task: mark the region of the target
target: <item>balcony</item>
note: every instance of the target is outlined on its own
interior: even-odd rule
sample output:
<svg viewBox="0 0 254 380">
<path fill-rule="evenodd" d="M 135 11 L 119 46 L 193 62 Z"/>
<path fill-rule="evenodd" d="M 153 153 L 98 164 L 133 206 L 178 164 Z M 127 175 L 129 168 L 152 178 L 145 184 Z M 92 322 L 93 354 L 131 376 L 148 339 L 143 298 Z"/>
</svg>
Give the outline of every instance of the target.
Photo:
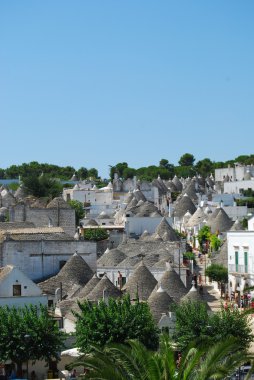
<svg viewBox="0 0 254 380">
<path fill-rule="evenodd" d="M 248 273 L 248 267 L 247 267 L 244 265 L 229 264 L 229 273 L 233 273 L 231 272 L 238 273 Z"/>
</svg>

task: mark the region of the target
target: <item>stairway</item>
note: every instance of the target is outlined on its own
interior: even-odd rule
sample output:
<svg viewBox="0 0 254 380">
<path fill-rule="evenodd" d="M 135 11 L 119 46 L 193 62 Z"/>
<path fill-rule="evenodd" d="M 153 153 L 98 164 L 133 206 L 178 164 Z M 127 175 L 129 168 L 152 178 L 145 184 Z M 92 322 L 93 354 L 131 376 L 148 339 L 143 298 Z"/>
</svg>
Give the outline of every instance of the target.
<svg viewBox="0 0 254 380">
<path fill-rule="evenodd" d="M 223 304 L 223 301 L 220 296 L 220 293 L 215 289 L 214 288 L 210 282 L 209 284 L 209 280 L 205 275 L 205 270 L 210 263 L 210 259 L 206 255 L 202 255 L 201 258 L 198 258 L 198 254 L 196 254 L 196 266 L 195 270 L 197 274 L 198 282 L 198 286 L 200 278 L 203 286 L 203 297 L 204 301 L 206 301 L 209 307 L 213 312 L 220 311 L 221 308 Z"/>
</svg>

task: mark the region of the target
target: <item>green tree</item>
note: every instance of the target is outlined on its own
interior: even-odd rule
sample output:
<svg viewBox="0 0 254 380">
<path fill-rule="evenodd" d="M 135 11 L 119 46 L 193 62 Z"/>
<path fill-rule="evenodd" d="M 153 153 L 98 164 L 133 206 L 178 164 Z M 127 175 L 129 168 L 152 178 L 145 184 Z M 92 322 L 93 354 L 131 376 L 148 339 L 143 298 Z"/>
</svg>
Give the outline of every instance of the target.
<svg viewBox="0 0 254 380">
<path fill-rule="evenodd" d="M 63 349 L 64 334 L 59 330 L 58 326 L 51 316 L 49 315 L 46 307 L 42 306 L 39 307 L 32 305 L 21 308 L 9 307 L 0 307 L 0 362 L 4 362 L 10 360 L 17 365 L 18 375 L 22 375 L 22 363 L 31 360 L 44 360 L 48 363 L 50 359 L 54 358 L 58 361 L 58 354 L 61 349 Z"/>
<path fill-rule="evenodd" d="M 205 303 L 196 301 L 187 301 L 175 306 L 176 324 L 175 332 L 173 337 L 174 339 L 182 350 L 186 349 L 190 341 L 201 341 L 209 338 L 210 344 L 214 344 L 232 335 L 238 342 L 239 349 L 247 349 L 253 337 L 249 322 L 249 316 L 242 313 L 238 310 L 224 310 L 223 308 L 218 312 L 212 314 L 208 312 L 207 308 Z"/>
<path fill-rule="evenodd" d="M 214 281 L 218 282 L 222 293 L 223 284 L 229 283 L 228 282 L 228 269 L 222 265 L 213 263 L 208 267 L 207 267 L 205 271 L 205 275 L 209 277 L 212 281 Z"/>
<path fill-rule="evenodd" d="M 32 195 L 36 197 L 47 197 L 52 198 L 60 196 L 61 193 L 63 188 L 60 182 L 44 174 L 45 175 L 43 175 L 39 177 L 33 175 L 25 177 L 22 177 L 22 180 L 25 190 L 28 194 L 28 195 Z"/>
<path fill-rule="evenodd" d="M 210 237 L 210 246 L 213 251 L 218 251 L 218 250 L 220 247 L 222 243 L 221 241 L 216 234 L 211 234 Z"/>
<path fill-rule="evenodd" d="M 186 153 L 180 157 L 179 161 L 179 165 L 182 166 L 193 166 L 194 164 L 195 159 L 193 155 L 189 153 Z"/>
<path fill-rule="evenodd" d="M 89 228 L 84 230 L 84 235 L 83 235 L 85 240 L 92 240 L 99 241 L 104 240 L 108 238 L 108 233 L 103 229 L 99 227 L 97 228 Z"/>
<path fill-rule="evenodd" d="M 177 343 L 178 347 L 182 350 L 186 349 L 190 342 L 194 341 L 198 338 L 203 338 L 209 336 L 209 316 L 206 305 L 204 302 L 187 301 L 175 306 L 174 309 L 176 320 L 175 330 L 173 338 Z"/>
<path fill-rule="evenodd" d="M 136 169 L 127 167 L 127 169 L 126 167 L 123 171 L 123 175 L 122 175 L 124 179 L 133 178 L 136 174 Z"/>
<path fill-rule="evenodd" d="M 244 352 L 239 350 L 237 343 L 233 338 L 229 338 L 216 344 L 211 346 L 203 344 L 198 347 L 192 346 L 176 359 L 176 354 L 172 345 L 167 336 L 163 335 L 160 342 L 160 347 L 158 352 L 149 351 L 143 344 L 135 340 L 130 340 L 127 345 L 121 344 L 108 344 L 104 348 L 94 345 L 91 353 L 83 357 L 69 366 L 69 368 L 79 365 L 86 367 L 89 371 L 84 378 L 90 379 L 111 380 L 191 380 L 204 380 L 213 379 L 221 380 L 225 379 L 234 372 L 242 364 L 252 357 Z"/>
<path fill-rule="evenodd" d="M 202 252 L 206 251 L 207 245 L 210 241 L 211 232 L 210 231 L 210 227 L 205 225 L 199 230 L 197 238 L 198 238 L 199 245 L 200 249 Z"/>
<path fill-rule="evenodd" d="M 77 173 L 78 177 L 79 178 L 83 180 L 87 178 L 88 176 L 88 169 L 84 167 L 80 167 L 82 168 L 78 169 Z"/>
<path fill-rule="evenodd" d="M 73 208 L 75 210 L 75 214 L 76 226 L 79 225 L 79 221 L 84 217 L 84 208 L 82 202 L 80 202 L 76 200 L 69 200 L 68 202 L 72 209 Z"/>
<path fill-rule="evenodd" d="M 83 352 L 89 350 L 89 344 L 93 343 L 102 346 L 110 342 L 115 342 L 122 343 L 129 339 L 139 339 L 143 344 L 149 348 L 157 348 L 158 344 L 158 330 L 151 314 L 147 303 L 139 302 L 131 303 L 129 295 L 125 295 L 122 299 L 117 299 L 109 298 L 108 303 L 101 301 L 97 304 L 93 304 L 88 301 L 79 304 L 81 314 L 74 313 L 77 317 L 76 329 L 77 345 Z"/>
<path fill-rule="evenodd" d="M 88 170 L 88 177 L 90 177 L 94 179 L 97 179 L 98 177 L 98 170 L 96 168 L 92 168 Z"/>
<path fill-rule="evenodd" d="M 201 176 L 206 177 L 211 174 L 214 170 L 214 165 L 212 161 L 209 158 L 205 158 L 205 159 L 198 161 L 195 166 L 196 170 Z"/>
</svg>

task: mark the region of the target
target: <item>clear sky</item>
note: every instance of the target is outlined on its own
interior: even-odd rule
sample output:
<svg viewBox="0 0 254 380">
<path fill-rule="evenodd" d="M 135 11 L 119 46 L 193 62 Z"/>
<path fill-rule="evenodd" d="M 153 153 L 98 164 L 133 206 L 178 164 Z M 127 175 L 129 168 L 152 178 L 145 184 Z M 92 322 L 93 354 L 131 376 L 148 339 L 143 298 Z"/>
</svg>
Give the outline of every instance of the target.
<svg viewBox="0 0 254 380">
<path fill-rule="evenodd" d="M 216 161 L 226 161 L 242 154 L 254 154 L 254 0 L 222 0 L 42 0 L 1 0 L 0 8 L 0 167 L 5 168 L 13 164 L 33 161 L 46 162 L 62 166 L 97 168 L 101 177 L 108 177 L 109 166 L 124 161 L 134 168 L 158 164 L 161 158 L 165 158 L 175 165 L 183 153 L 192 153 L 197 161 L 206 157 Z"/>
</svg>

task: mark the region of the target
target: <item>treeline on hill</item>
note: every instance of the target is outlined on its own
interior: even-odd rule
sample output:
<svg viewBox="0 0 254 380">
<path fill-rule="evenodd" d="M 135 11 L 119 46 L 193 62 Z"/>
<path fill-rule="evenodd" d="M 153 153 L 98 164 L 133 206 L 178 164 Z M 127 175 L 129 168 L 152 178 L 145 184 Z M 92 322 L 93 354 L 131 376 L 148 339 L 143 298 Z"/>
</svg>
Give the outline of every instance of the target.
<svg viewBox="0 0 254 380">
<path fill-rule="evenodd" d="M 0 169 L 0 178 L 5 179 L 16 179 L 20 177 L 39 176 L 43 173 L 44 174 L 54 178 L 57 178 L 61 180 L 66 180 L 66 181 L 70 180 L 74 173 L 76 174 L 79 179 L 85 179 L 90 177 L 97 178 L 98 176 L 98 170 L 94 168 L 89 169 L 82 167 L 77 170 L 71 166 L 61 167 L 56 165 L 45 163 L 39 163 L 35 161 L 28 163 L 24 163 L 20 165 L 13 165 L 6 169 Z"/>
<path fill-rule="evenodd" d="M 195 163 L 195 158 L 193 154 L 187 153 L 181 156 L 178 162 L 178 166 L 173 165 L 165 158 L 161 159 L 158 166 L 154 165 L 146 167 L 142 167 L 137 169 L 129 167 L 127 162 L 117 163 L 116 165 L 110 166 L 109 174 L 111 179 L 115 178 L 113 173 L 117 173 L 120 178 L 124 179 L 136 177 L 141 180 L 146 180 L 151 181 L 159 175 L 161 178 L 166 180 L 172 178 L 176 175 L 179 177 L 191 177 L 197 174 L 205 177 L 213 173 L 216 168 L 223 168 L 229 165 L 234 166 L 235 163 L 246 165 L 254 164 L 254 154 L 250 155 L 242 155 L 235 158 L 236 159 L 223 162 L 217 162 L 211 161 L 208 157 Z M 44 163 L 39 163 L 34 161 L 29 163 L 24 163 L 20 165 L 13 165 L 6 169 L 0 169 L 0 178 L 5 179 L 16 179 L 20 176 L 22 178 L 32 176 L 40 176 L 42 173 L 51 177 L 69 181 L 75 172 L 79 179 L 84 179 L 92 177 L 94 179 L 98 179 L 98 170 L 95 168 L 87 169 L 86 167 L 82 167 L 77 170 L 71 166 L 61 167 L 56 165 Z"/>
<path fill-rule="evenodd" d="M 167 180 L 174 177 L 175 174 L 179 177 L 191 177 L 197 174 L 199 174 L 204 177 L 206 177 L 212 173 L 213 175 L 216 168 L 226 168 L 229 164 L 233 167 L 236 162 L 243 165 L 249 165 L 254 164 L 254 155 L 242 155 L 237 157 L 233 160 L 231 160 L 224 162 L 217 162 L 211 161 L 208 157 L 195 163 L 195 158 L 191 153 L 186 153 L 181 156 L 178 162 L 180 166 L 175 166 L 166 159 L 161 159 L 158 166 L 154 166 L 142 167 L 138 169 L 130 168 L 126 162 L 119 163 L 114 166 L 110 166 L 110 178 L 113 179 L 115 173 L 117 173 L 119 177 L 125 179 L 129 178 L 133 178 L 133 176 L 137 176 L 138 179 L 151 181 L 159 175 L 163 179 Z"/>
</svg>

